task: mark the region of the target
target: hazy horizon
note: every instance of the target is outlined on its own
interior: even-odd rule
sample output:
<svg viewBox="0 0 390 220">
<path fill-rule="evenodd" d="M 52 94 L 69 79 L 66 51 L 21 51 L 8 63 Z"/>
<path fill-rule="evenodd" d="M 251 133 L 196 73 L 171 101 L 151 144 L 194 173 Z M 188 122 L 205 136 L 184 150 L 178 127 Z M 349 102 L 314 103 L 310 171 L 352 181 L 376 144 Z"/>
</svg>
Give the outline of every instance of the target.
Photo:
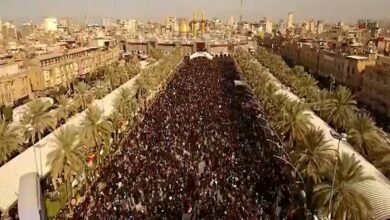
<svg viewBox="0 0 390 220">
<path fill-rule="evenodd" d="M 119 0 L 112 1 L 102 0 L 25 0 L 0 0 L 0 17 L 4 20 L 11 20 L 18 22 L 31 20 L 36 22 L 48 16 L 63 17 L 68 17 L 78 19 L 83 19 L 87 15 L 92 22 L 101 17 L 118 18 L 132 18 L 145 21 L 150 20 L 160 21 L 165 17 L 171 15 L 190 18 L 193 10 L 204 10 L 208 19 L 218 17 L 224 20 L 229 16 L 239 17 L 240 11 L 240 0 L 198 0 L 194 1 L 186 0 Z M 334 22 L 338 21 L 353 22 L 360 18 L 381 19 L 386 19 L 390 18 L 387 12 L 390 7 L 390 0 L 345 0 L 341 1 L 335 0 L 264 0 L 244 0 L 243 12 L 244 20 L 251 21 L 258 21 L 266 16 L 275 21 L 282 19 L 286 21 L 288 12 L 291 11 L 295 13 L 295 21 L 300 22 L 312 18 L 324 20 L 327 22 Z"/>
</svg>

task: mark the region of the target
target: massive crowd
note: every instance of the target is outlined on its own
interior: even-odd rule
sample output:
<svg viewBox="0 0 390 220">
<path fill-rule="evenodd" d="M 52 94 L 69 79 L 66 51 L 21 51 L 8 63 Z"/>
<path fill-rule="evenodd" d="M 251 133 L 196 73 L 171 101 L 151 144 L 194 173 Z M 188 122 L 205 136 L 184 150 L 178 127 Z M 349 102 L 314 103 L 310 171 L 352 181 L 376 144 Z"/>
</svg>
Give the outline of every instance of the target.
<svg viewBox="0 0 390 220">
<path fill-rule="evenodd" d="M 204 58 L 186 59 L 184 65 L 180 68 L 166 88 L 144 114 L 143 120 L 127 138 L 120 150 L 108 158 L 85 196 L 85 200 L 74 208 L 73 219 L 220 219 L 285 219 L 293 212 L 292 191 L 289 187 L 290 179 L 288 170 L 282 162 L 272 156 L 279 153 L 265 138 L 272 138 L 267 130 L 261 127 L 264 122 L 259 119 L 259 113 L 250 102 L 251 98 L 244 89 L 236 86 L 234 82 L 238 77 L 233 61 L 229 56 L 210 60 Z"/>
</svg>

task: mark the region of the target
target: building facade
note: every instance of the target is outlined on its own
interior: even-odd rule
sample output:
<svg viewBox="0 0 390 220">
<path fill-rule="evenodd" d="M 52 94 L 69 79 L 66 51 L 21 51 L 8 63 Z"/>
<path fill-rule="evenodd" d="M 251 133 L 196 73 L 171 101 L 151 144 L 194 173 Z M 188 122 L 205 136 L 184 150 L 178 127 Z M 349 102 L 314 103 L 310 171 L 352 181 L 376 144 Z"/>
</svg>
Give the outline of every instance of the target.
<svg viewBox="0 0 390 220">
<path fill-rule="evenodd" d="M 288 29 L 292 29 L 294 26 L 293 21 L 294 23 L 294 13 L 290 12 L 288 14 L 287 27 Z"/>
<path fill-rule="evenodd" d="M 367 67 L 364 75 L 363 76 L 363 81 L 362 88 L 358 96 L 359 100 L 368 105 L 369 105 L 376 110 L 381 112 L 390 115 L 390 57 L 379 56 L 376 65 Z"/>
<path fill-rule="evenodd" d="M 44 21 L 44 26 L 45 32 L 56 32 L 58 27 L 57 20 L 57 18 L 51 17 L 49 18 L 45 18 Z"/>
<path fill-rule="evenodd" d="M 12 64 L 0 64 L 0 105 L 9 106 L 13 106 L 19 102 L 25 99 L 31 98 L 32 95 L 29 81 L 27 72 L 19 68 L 18 64 L 14 63 Z"/>
<path fill-rule="evenodd" d="M 34 92 L 42 92 L 49 88 L 51 88 L 62 85 L 66 86 L 71 81 L 77 78 L 85 78 L 85 75 L 94 71 L 101 67 L 111 64 L 119 59 L 119 48 L 115 47 L 111 48 L 104 48 L 92 47 L 90 48 L 81 48 L 71 49 L 67 51 L 41 55 L 30 61 L 29 79 L 30 79 L 32 90 Z"/>
</svg>

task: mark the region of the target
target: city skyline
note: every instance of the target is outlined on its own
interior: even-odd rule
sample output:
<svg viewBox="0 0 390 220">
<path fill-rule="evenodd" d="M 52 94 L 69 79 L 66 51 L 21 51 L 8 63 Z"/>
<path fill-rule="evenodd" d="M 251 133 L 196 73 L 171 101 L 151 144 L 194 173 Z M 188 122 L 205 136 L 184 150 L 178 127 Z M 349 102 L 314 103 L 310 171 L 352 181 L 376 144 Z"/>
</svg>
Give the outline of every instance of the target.
<svg viewBox="0 0 390 220">
<path fill-rule="evenodd" d="M 35 22 L 39 21 L 43 18 L 52 16 L 61 17 L 69 17 L 77 19 L 84 19 L 86 15 L 93 21 L 102 17 L 118 18 L 123 17 L 134 18 L 140 20 L 161 20 L 166 16 L 172 15 L 190 18 L 193 10 L 204 10 L 208 18 L 217 17 L 224 19 L 230 16 L 239 17 L 240 13 L 240 0 L 236 0 L 227 2 L 223 0 L 208 1 L 204 0 L 194 1 L 184 0 L 186 1 L 172 0 L 167 1 L 163 4 L 158 0 L 132 1 L 118 0 L 114 2 L 110 2 L 105 0 L 93 0 L 77 1 L 73 0 L 65 1 L 53 0 L 55 1 L 41 0 L 35 1 L 19 0 L 15 1 L 9 0 L 4 0 L 0 2 L 0 17 L 4 19 L 20 22 L 30 20 Z M 336 0 L 325 1 L 317 0 L 310 1 L 298 0 L 280 0 L 276 1 L 266 0 L 262 1 L 250 0 L 244 0 L 244 5 L 242 11 L 245 20 L 252 21 L 257 21 L 263 17 L 269 17 L 274 20 L 282 19 L 286 20 L 288 11 L 293 11 L 295 14 L 295 21 L 299 22 L 314 18 L 324 20 L 328 22 L 334 22 L 338 21 L 353 22 L 360 18 L 387 19 L 387 9 L 390 8 L 390 2 L 385 0 L 375 0 L 371 1 L 355 0 L 347 0 L 340 2 Z"/>
</svg>

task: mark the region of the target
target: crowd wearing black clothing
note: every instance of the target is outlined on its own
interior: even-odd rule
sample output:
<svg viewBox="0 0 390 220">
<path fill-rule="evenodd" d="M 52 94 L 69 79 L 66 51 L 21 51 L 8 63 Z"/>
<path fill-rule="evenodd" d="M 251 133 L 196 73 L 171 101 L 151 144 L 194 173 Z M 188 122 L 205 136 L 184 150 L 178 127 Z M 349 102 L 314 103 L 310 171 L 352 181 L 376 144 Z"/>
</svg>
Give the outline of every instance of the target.
<svg viewBox="0 0 390 220">
<path fill-rule="evenodd" d="M 85 195 L 85 200 L 73 209 L 73 219 L 282 219 L 288 215 L 287 211 L 291 205 L 291 193 L 289 189 L 289 176 L 284 164 L 273 156 L 279 151 L 264 139 L 268 138 L 268 131 L 260 126 L 265 124 L 257 115 L 261 114 L 250 103 L 251 98 L 244 89 L 236 86 L 234 82 L 238 77 L 233 61 L 229 56 L 210 60 L 204 58 L 186 59 L 166 88 L 157 98 L 144 114 L 144 118 L 137 127 L 127 138 L 120 150 L 107 158 L 94 181 Z"/>
</svg>

